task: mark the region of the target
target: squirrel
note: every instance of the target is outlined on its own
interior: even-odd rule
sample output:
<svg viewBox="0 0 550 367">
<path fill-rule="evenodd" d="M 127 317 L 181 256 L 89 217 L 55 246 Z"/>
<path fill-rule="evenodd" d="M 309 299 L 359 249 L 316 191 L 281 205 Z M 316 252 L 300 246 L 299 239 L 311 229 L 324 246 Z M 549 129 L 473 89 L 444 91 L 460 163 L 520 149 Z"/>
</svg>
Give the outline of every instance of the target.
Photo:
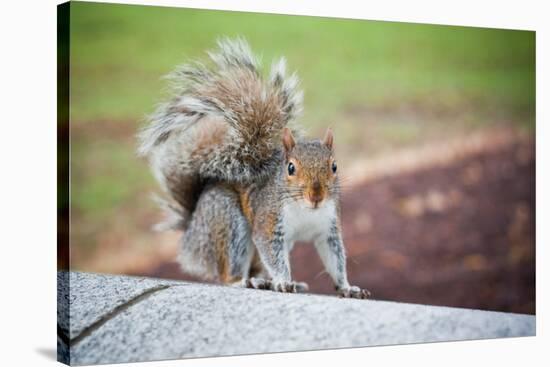
<svg viewBox="0 0 550 367">
<path fill-rule="evenodd" d="M 334 154 L 333 133 L 329 128 L 322 140 L 305 140 L 301 128 L 295 121 L 301 110 L 303 96 L 296 73 L 286 76 L 286 59 L 281 58 L 273 63 L 268 78 L 262 75 L 259 62 L 245 39 L 218 39 L 218 49 L 208 52 L 210 63 L 192 62 L 179 67 L 168 76 L 173 85 L 173 96 L 168 102 L 161 104 L 149 118 L 149 124 L 140 131 L 138 155 L 147 157 L 154 175 L 168 199 L 157 199 L 167 214 L 166 220 L 155 227 L 159 230 L 181 230 L 179 261 L 183 271 L 202 278 L 252 288 L 294 293 L 308 290 L 307 283 L 292 281 L 289 256 L 295 241 L 313 241 L 326 270 L 334 282 L 337 293 L 342 297 L 367 298 L 370 291 L 349 284 L 346 269 L 346 257 L 342 237 L 339 176 Z"/>
</svg>

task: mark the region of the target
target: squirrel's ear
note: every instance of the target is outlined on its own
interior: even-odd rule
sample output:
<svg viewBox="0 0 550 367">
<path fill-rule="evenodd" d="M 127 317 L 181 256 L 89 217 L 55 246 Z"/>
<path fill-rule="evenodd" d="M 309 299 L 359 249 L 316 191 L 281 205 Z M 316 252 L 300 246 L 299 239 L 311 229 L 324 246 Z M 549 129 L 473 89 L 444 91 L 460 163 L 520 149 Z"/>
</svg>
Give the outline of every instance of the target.
<svg viewBox="0 0 550 367">
<path fill-rule="evenodd" d="M 294 147 L 295 145 L 295 141 L 291 131 L 289 128 L 285 127 L 283 130 L 283 137 L 282 139 L 285 150 L 287 153 L 291 151 Z"/>
<path fill-rule="evenodd" d="M 328 128 L 325 134 L 325 138 L 324 136 L 323 142 L 328 148 L 332 150 L 333 146 L 333 142 L 334 138 L 333 137 L 333 133 L 331 128 Z"/>
</svg>

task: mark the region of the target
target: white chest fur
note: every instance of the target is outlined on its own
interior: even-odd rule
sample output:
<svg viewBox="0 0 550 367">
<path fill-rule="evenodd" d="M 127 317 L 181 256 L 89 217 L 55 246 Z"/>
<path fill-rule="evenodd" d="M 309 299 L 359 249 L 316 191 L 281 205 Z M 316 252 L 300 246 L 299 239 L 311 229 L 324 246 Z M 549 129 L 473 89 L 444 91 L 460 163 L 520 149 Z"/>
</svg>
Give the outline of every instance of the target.
<svg viewBox="0 0 550 367">
<path fill-rule="evenodd" d="M 283 219 L 283 226 L 285 234 L 285 239 L 288 245 L 292 246 L 295 241 L 314 241 L 319 238 L 328 235 L 333 221 L 336 217 L 336 208 L 333 200 L 329 200 L 322 206 L 316 209 L 309 208 L 300 202 L 295 201 L 285 204 L 282 211 Z"/>
</svg>

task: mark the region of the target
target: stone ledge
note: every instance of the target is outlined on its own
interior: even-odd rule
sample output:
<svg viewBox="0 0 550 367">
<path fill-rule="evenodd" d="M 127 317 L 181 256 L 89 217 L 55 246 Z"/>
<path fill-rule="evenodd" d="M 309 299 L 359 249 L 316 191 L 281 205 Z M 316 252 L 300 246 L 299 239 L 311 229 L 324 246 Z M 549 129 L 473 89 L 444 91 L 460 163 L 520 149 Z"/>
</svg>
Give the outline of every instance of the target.
<svg viewBox="0 0 550 367">
<path fill-rule="evenodd" d="M 68 307 L 70 318 L 64 317 L 68 311 L 58 312 L 58 345 L 60 360 L 76 365 L 98 364 L 198 357 L 293 351 L 445 341 L 527 336 L 535 336 L 535 316 L 369 300 L 353 300 L 309 294 L 287 294 L 220 286 L 142 278 L 71 272 L 70 276 L 60 272 L 58 278 L 62 283 L 70 280 L 70 293 L 61 287 L 61 300 L 70 300 L 57 308 Z M 69 353 L 64 342 L 72 344 Z"/>
</svg>

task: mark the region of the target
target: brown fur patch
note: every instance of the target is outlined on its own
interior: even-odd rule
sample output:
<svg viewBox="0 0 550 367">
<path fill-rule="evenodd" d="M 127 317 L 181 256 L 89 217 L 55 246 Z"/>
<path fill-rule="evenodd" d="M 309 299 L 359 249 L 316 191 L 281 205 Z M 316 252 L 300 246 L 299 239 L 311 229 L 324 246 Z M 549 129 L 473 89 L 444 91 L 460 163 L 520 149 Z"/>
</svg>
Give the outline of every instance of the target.
<svg viewBox="0 0 550 367">
<path fill-rule="evenodd" d="M 273 239 L 274 237 L 275 230 L 278 222 L 277 214 L 273 212 L 269 212 L 266 216 L 263 227 L 264 236 L 269 239 Z M 273 251 L 269 251 L 269 254 L 273 261 L 275 261 L 275 255 Z M 268 243 L 271 244 L 271 242 Z"/>
<path fill-rule="evenodd" d="M 274 234 L 277 223 L 278 222 L 277 217 L 275 213 L 268 213 L 266 219 L 265 218 L 264 232 L 268 239 L 269 238 L 273 238 L 273 234 Z"/>
<path fill-rule="evenodd" d="M 250 190 L 239 190 L 239 197 L 242 211 L 248 222 L 252 227 L 253 224 L 253 211 L 250 200 Z"/>
<path fill-rule="evenodd" d="M 211 231 L 215 247 L 216 259 L 218 272 L 218 276 L 220 281 L 226 283 L 231 280 L 229 265 L 229 261 L 227 255 L 227 244 L 228 238 L 227 227 L 225 223 L 218 221 L 213 221 L 211 224 Z"/>
<path fill-rule="evenodd" d="M 242 159 L 244 163 L 254 164 L 256 160 L 262 160 L 269 159 L 272 155 L 274 150 L 279 146 L 282 129 L 287 122 L 286 112 L 282 110 L 284 103 L 282 98 L 276 90 L 266 85 L 256 73 L 248 69 L 233 69 L 229 75 L 220 76 L 212 82 L 197 89 L 196 94 L 217 101 L 225 111 L 231 111 L 235 121 L 229 123 L 242 134 L 246 134 L 247 140 L 253 147 L 254 155 L 244 155 Z"/>
</svg>

